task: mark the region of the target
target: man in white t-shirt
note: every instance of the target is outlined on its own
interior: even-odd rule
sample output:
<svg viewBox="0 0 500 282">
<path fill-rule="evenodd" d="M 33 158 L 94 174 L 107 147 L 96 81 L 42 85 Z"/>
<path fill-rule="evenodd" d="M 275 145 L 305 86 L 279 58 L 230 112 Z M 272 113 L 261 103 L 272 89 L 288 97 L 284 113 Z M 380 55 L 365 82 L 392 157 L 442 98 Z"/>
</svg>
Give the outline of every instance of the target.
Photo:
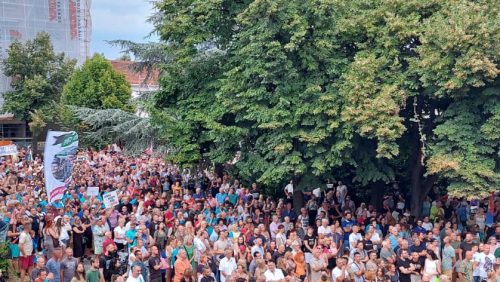
<svg viewBox="0 0 500 282">
<path fill-rule="evenodd" d="M 426 231 L 431 231 L 433 227 L 433 224 L 430 222 L 429 217 L 424 217 L 423 221 L 422 226 Z"/>
<path fill-rule="evenodd" d="M 342 258 L 338 258 L 336 262 L 336 266 L 332 271 L 332 275 L 331 273 L 332 278 L 332 282 L 340 282 L 344 281 L 344 279 L 349 278 L 349 274 L 347 266 L 347 262 L 346 259 Z"/>
<path fill-rule="evenodd" d="M 126 282 L 146 282 L 141 274 L 141 267 L 138 265 L 134 265 L 131 270 L 131 275 L 127 278 Z"/>
<path fill-rule="evenodd" d="M 361 241 L 362 239 L 362 237 L 360 233 L 359 232 L 359 226 L 355 225 L 354 224 L 352 228 L 352 232 L 349 236 L 349 244 L 350 250 L 355 249 L 356 247 L 357 242 Z"/>
<path fill-rule="evenodd" d="M 220 280 L 221 282 L 225 282 L 237 268 L 237 265 L 234 257 L 233 256 L 233 250 L 228 248 L 225 252 L 225 257 L 221 259 L 220 264 L 219 262 Z"/>
<path fill-rule="evenodd" d="M 280 223 L 278 215 L 273 215 L 272 218 L 272 222 L 271 222 L 269 227 L 270 231 L 271 238 L 274 239 L 276 238 L 276 233 L 277 235 L 278 228 L 281 223 Z"/>
<path fill-rule="evenodd" d="M 485 243 L 482 247 L 482 253 L 474 253 L 473 260 L 475 268 L 473 273 L 474 281 L 480 281 L 487 280 L 488 276 L 488 273 L 492 272 L 494 268 L 495 262 L 495 255 L 489 254 L 490 250 L 490 245 Z"/>
<path fill-rule="evenodd" d="M 326 236 L 327 235 L 331 234 L 331 229 L 329 225 L 329 220 L 325 218 L 320 222 L 322 222 L 320 227 L 318 229 L 318 234 L 322 234 Z"/>
<path fill-rule="evenodd" d="M 20 256 L 19 260 L 20 274 L 20 281 L 24 281 L 25 274 L 30 274 L 33 267 L 33 242 L 31 234 L 31 221 L 25 218 L 23 221 L 23 230 L 19 236 L 19 244 Z"/>
<path fill-rule="evenodd" d="M 285 278 L 283 273 L 281 269 L 277 268 L 276 267 L 274 262 L 272 261 L 271 260 L 268 264 L 268 271 L 267 269 L 264 273 L 265 281 L 268 282 L 280 282 L 285 281 Z"/>
<path fill-rule="evenodd" d="M 287 199 L 292 199 L 293 195 L 293 191 L 294 189 L 293 184 L 293 180 L 290 180 L 289 184 L 286 185 L 284 189 L 285 194 Z"/>
</svg>

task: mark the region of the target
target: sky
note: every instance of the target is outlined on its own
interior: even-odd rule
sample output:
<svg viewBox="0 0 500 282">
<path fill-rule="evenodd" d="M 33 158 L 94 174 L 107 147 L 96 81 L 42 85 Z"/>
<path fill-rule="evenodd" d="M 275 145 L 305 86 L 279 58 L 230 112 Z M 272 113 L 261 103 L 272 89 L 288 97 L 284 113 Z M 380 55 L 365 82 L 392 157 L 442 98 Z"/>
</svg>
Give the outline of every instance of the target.
<svg viewBox="0 0 500 282">
<path fill-rule="evenodd" d="M 145 38 L 152 31 L 152 25 L 147 23 L 146 20 L 152 13 L 152 5 L 146 0 L 92 0 L 91 5 L 92 30 L 91 53 L 103 53 L 107 59 L 115 59 L 121 56 L 120 48 L 111 46 L 104 41 L 109 40 L 123 39 L 138 42 L 157 41 L 157 36 L 149 39 Z"/>
</svg>

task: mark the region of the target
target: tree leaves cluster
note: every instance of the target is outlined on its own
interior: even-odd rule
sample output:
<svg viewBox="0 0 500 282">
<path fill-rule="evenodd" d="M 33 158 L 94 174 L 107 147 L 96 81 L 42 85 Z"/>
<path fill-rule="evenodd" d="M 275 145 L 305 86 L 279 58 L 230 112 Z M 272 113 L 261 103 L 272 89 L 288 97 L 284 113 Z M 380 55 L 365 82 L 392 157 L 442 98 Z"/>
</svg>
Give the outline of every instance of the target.
<svg viewBox="0 0 500 282">
<path fill-rule="evenodd" d="M 80 112 L 91 108 L 95 110 L 114 109 L 128 112 L 126 116 L 131 117 L 135 108 L 131 101 L 131 87 L 123 75 L 114 70 L 110 62 L 101 55 L 97 54 L 88 60 L 80 67 L 75 70 L 76 61 L 67 59 L 63 53 L 55 54 L 48 33 L 39 33 L 33 40 L 29 40 L 23 43 L 18 41 L 13 42 L 7 51 L 7 56 L 2 62 L 3 71 L 5 75 L 11 77 L 11 84 L 12 90 L 3 94 L 5 102 L 2 111 L 11 113 L 19 120 L 27 121 L 31 132 L 35 138 L 44 139 L 43 133 L 48 129 L 76 130 L 82 133 L 95 128 L 93 124 L 84 123 L 90 117 L 81 118 L 76 111 L 77 107 L 84 107 Z M 100 145 L 104 142 L 117 141 L 111 138 L 113 130 L 102 136 L 81 134 L 85 145 Z M 132 151 L 136 150 L 136 140 L 130 139 Z M 132 128 L 127 129 L 122 137 L 130 137 Z M 69 109 L 68 105 L 75 106 Z"/>
<path fill-rule="evenodd" d="M 455 195 L 469 196 L 472 190 L 484 195 L 499 188 L 499 142 L 498 125 L 499 116 L 498 67 L 498 9 L 496 1 L 434 0 L 381 1 L 377 0 L 315 0 L 311 1 L 279 0 L 202 0 L 179 1 L 164 0 L 156 2 L 159 17 L 154 22 L 163 42 L 167 43 L 165 52 L 172 56 L 171 62 L 162 65 L 162 89 L 154 98 L 152 121 L 161 127 L 161 134 L 175 149 L 168 157 L 180 164 L 194 164 L 204 158 L 220 164 L 230 161 L 238 154 L 239 160 L 234 167 L 245 181 L 256 180 L 269 187 L 276 187 L 293 179 L 298 182 L 306 175 L 314 175 L 320 178 L 347 176 L 364 185 L 376 182 L 402 181 L 411 189 L 413 202 L 418 203 L 437 179 L 443 179 Z"/>
<path fill-rule="evenodd" d="M 113 69 L 111 63 L 100 54 L 94 54 L 94 56 L 86 61 L 80 68 L 76 69 L 63 89 L 61 102 L 66 105 L 71 105 L 96 109 L 121 109 L 127 111 L 134 112 L 134 107 L 128 102 L 131 98 L 131 86 L 126 80 L 125 76 Z"/>
<path fill-rule="evenodd" d="M 40 33 L 35 38 L 24 43 L 17 41 L 11 44 L 7 51 L 7 56 L 2 61 L 2 67 L 5 75 L 11 77 L 11 90 L 3 94 L 4 102 L 2 111 L 11 113 L 20 120 L 31 121 L 31 112 L 42 112 L 50 110 L 52 101 L 59 101 L 61 94 L 63 88 L 73 71 L 76 61 L 70 60 L 62 53 L 55 54 L 49 35 L 46 33 Z"/>
</svg>

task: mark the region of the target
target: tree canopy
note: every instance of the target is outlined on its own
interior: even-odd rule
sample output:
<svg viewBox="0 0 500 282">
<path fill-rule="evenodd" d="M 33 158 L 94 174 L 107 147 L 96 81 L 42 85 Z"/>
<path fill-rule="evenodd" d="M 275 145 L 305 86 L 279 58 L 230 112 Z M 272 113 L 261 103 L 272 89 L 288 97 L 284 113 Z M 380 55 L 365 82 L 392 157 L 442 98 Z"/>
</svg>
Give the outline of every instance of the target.
<svg viewBox="0 0 500 282">
<path fill-rule="evenodd" d="M 187 1 L 157 0 L 153 23 L 162 40 L 163 53 L 170 61 L 158 64 L 162 72 L 160 91 L 154 95 L 150 110 L 152 123 L 158 126 L 160 135 L 173 147 L 167 158 L 183 165 L 195 165 L 205 158 L 216 164 L 224 164 L 239 159 L 231 168 L 244 182 L 257 181 L 272 190 L 292 180 L 306 187 L 315 183 L 315 179 L 347 179 L 359 187 L 372 187 L 376 196 L 379 187 L 396 180 L 410 192 L 413 213 L 418 214 L 421 200 L 437 182 L 454 195 L 470 197 L 484 196 L 500 187 L 499 160 L 500 137 L 498 123 L 500 117 L 498 79 L 498 53 L 495 47 L 499 45 L 498 8 L 493 0 L 468 1 L 408 0 L 383 1 L 375 0 L 315 0 L 311 1 L 281 0 L 193 0 Z"/>
<path fill-rule="evenodd" d="M 51 101 L 59 101 L 63 87 L 74 69 L 75 61 L 67 59 L 63 53 L 57 54 L 55 53 L 48 34 L 46 33 L 39 33 L 33 40 L 29 40 L 24 43 L 17 41 L 13 42 L 7 50 L 7 56 L 2 62 L 4 74 L 12 78 L 11 83 L 12 90 L 3 94 L 4 100 L 3 111 L 11 113 L 19 120 L 31 121 L 31 113 L 37 111 L 43 111 L 51 107 Z"/>
<path fill-rule="evenodd" d="M 79 68 L 75 71 L 67 83 L 64 87 L 61 100 L 63 104 L 98 109 L 120 109 L 133 112 L 134 108 L 129 102 L 131 95 L 131 87 L 123 75 L 114 70 L 110 62 L 100 54 L 96 54 L 88 60 Z"/>
</svg>

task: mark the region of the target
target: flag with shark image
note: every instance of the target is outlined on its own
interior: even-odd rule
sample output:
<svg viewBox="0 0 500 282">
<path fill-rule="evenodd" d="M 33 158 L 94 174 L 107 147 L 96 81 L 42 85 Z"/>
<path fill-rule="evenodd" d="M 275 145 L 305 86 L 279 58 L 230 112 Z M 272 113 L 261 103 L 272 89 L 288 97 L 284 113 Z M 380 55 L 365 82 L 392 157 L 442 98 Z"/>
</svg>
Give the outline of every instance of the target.
<svg viewBox="0 0 500 282">
<path fill-rule="evenodd" d="M 49 131 L 47 136 L 44 153 L 44 172 L 46 189 L 49 202 L 53 202 L 62 198 L 71 179 L 73 168 L 73 163 L 76 158 L 78 147 L 78 134 L 73 131 L 69 132 Z"/>
</svg>

